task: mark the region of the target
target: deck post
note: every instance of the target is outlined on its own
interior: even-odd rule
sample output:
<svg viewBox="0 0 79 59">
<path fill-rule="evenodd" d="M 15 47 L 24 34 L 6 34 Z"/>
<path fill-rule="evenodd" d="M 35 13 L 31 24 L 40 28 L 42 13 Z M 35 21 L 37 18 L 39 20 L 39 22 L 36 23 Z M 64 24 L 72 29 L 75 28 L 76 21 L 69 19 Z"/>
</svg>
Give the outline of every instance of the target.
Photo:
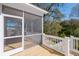
<svg viewBox="0 0 79 59">
<path fill-rule="evenodd" d="M 41 38 L 42 36 L 41 40 L 41 44 L 43 44 L 43 14 L 42 16 L 42 33 Z"/>
<path fill-rule="evenodd" d="M 64 41 L 64 45 L 65 55 L 68 56 L 70 55 L 70 38 L 69 37 L 65 37 Z"/>
<path fill-rule="evenodd" d="M 24 12 L 23 10 L 23 14 L 22 25 L 22 47 L 24 51 Z"/>
<path fill-rule="evenodd" d="M 70 50 L 73 50 L 74 45 L 73 40 L 74 36 L 71 36 L 70 39 L 71 39 L 70 42 Z"/>
<path fill-rule="evenodd" d="M 2 55 L 4 50 L 4 20 L 2 14 L 2 4 L 0 4 L 0 55 Z"/>
</svg>

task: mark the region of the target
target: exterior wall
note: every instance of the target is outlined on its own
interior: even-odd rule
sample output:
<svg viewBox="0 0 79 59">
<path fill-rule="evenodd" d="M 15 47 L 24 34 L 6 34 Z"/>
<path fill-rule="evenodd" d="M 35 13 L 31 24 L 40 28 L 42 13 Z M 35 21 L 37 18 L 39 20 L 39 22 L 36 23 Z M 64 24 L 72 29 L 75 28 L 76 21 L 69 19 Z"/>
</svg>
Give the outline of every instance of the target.
<svg viewBox="0 0 79 59">
<path fill-rule="evenodd" d="M 0 4 L 0 54 L 1 56 L 3 52 L 3 48 L 4 44 L 3 45 L 4 41 L 3 39 L 4 37 L 4 28 L 3 30 L 4 26 L 4 21 L 2 15 L 1 16 L 2 10 L 2 4 Z"/>
</svg>

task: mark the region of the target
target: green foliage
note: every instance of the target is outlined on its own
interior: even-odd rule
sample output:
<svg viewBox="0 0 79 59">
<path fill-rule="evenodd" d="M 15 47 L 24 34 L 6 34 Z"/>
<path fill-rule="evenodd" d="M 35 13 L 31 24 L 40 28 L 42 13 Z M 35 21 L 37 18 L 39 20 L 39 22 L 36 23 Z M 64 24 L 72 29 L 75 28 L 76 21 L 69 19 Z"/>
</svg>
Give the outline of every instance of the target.
<svg viewBox="0 0 79 59">
<path fill-rule="evenodd" d="M 62 27 L 60 24 L 60 21 L 59 20 L 56 20 L 52 21 L 45 21 L 44 24 L 44 33 L 52 35 L 58 35 L 58 32 L 61 31 Z"/>
<path fill-rule="evenodd" d="M 60 33 L 62 34 L 59 34 L 59 36 L 64 38 L 66 35 L 64 33 Z"/>
<path fill-rule="evenodd" d="M 70 14 L 71 19 L 70 20 L 62 21 L 61 23 L 61 18 L 65 17 L 61 12 L 59 9 L 60 5 L 62 8 L 64 5 L 65 4 L 53 3 L 45 3 L 47 4 L 43 3 L 32 3 L 35 5 L 39 7 L 48 11 L 49 13 L 45 15 L 44 16 L 44 33 L 52 35 L 57 35 L 62 37 L 74 35 L 74 36 L 78 36 L 79 38 L 79 20 L 73 19 L 73 17 L 75 17 L 79 16 L 79 4 L 73 7 Z"/>
<path fill-rule="evenodd" d="M 69 36 L 73 35 L 74 36 L 78 36 L 79 38 L 79 32 L 78 31 L 79 25 L 79 21 L 75 19 L 73 21 L 71 20 L 67 20 L 62 22 L 61 24 L 63 28 L 62 29 L 59 33 L 59 35 L 60 37 L 63 32 L 65 35 L 65 36 Z"/>
<path fill-rule="evenodd" d="M 75 36 L 79 37 L 79 28 L 76 28 L 74 31 Z"/>
</svg>

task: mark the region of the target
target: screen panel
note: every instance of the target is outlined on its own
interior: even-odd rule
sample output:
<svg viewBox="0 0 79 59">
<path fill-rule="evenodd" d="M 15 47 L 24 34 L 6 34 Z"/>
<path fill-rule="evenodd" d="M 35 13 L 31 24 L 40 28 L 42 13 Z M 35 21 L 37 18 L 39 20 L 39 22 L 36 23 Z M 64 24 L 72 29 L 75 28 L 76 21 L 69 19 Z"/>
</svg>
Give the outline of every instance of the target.
<svg viewBox="0 0 79 59">
<path fill-rule="evenodd" d="M 5 15 L 4 20 L 4 30 L 5 28 L 4 35 L 5 37 L 14 36 L 22 35 L 22 20 L 17 18 L 7 17 Z"/>
</svg>

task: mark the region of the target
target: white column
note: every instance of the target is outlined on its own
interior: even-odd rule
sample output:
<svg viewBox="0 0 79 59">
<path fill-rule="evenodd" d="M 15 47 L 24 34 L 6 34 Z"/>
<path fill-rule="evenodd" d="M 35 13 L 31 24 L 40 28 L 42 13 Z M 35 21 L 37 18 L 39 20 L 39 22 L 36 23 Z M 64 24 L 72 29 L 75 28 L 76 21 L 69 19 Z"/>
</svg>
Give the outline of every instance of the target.
<svg viewBox="0 0 79 59">
<path fill-rule="evenodd" d="M 65 55 L 68 56 L 70 55 L 70 41 L 69 37 L 65 37 L 64 41 L 64 45 Z"/>
<path fill-rule="evenodd" d="M 70 39 L 70 50 L 73 50 L 74 46 L 73 39 L 75 37 L 71 36 Z"/>
<path fill-rule="evenodd" d="M 24 51 L 24 13 L 23 11 L 23 15 L 22 24 L 22 47 Z"/>
<path fill-rule="evenodd" d="M 4 20 L 2 14 L 2 10 L 1 12 L 2 8 L 2 5 L 0 3 L 0 54 L 1 56 L 4 50 Z"/>
</svg>

